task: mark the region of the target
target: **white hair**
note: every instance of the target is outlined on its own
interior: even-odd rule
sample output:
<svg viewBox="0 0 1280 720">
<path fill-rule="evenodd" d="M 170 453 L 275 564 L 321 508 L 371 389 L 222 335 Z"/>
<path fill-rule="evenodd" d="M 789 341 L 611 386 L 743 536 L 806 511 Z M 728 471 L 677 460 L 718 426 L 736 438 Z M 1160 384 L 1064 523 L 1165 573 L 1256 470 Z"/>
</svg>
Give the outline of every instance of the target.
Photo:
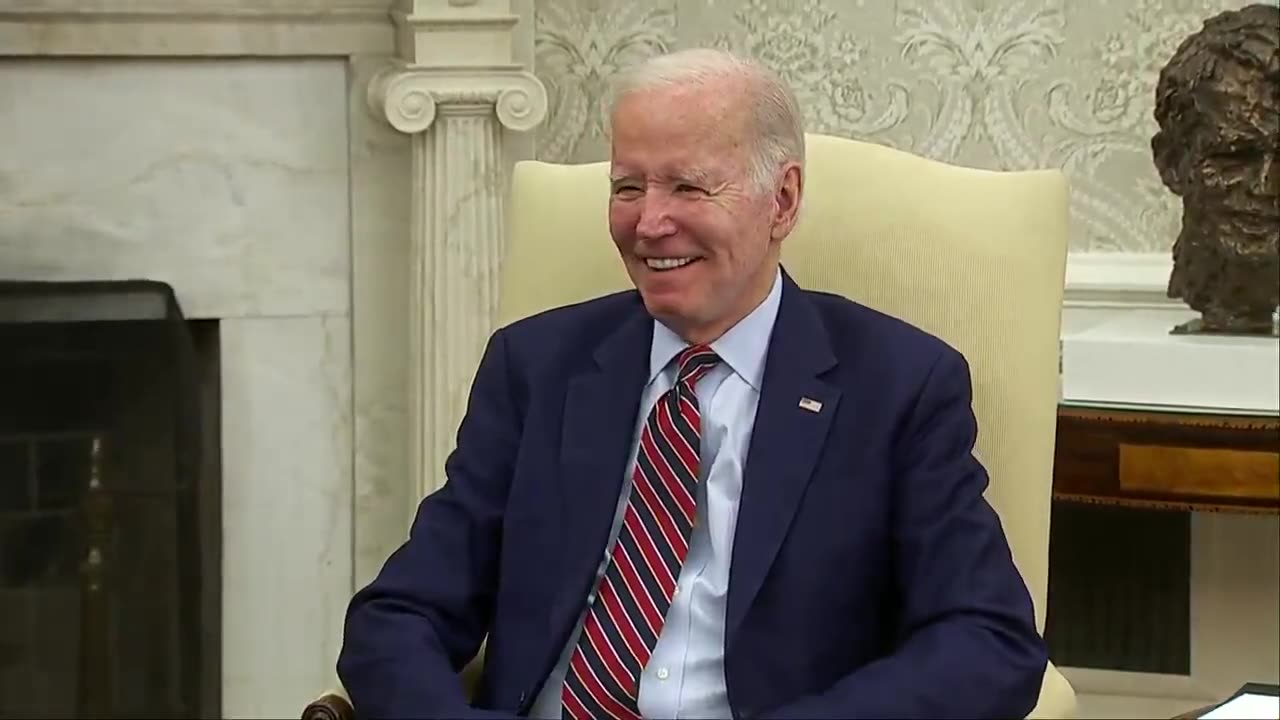
<svg viewBox="0 0 1280 720">
<path fill-rule="evenodd" d="M 777 172 L 781 164 L 792 161 L 804 166 L 805 142 L 802 114 L 793 91 L 770 69 L 756 61 L 719 50 L 696 48 L 656 56 L 621 71 L 614 79 L 610 111 L 624 95 L 632 92 L 679 85 L 706 85 L 716 80 L 735 77 L 743 81 L 754 136 L 748 166 L 749 180 L 760 191 L 767 191 L 777 179 Z"/>
</svg>

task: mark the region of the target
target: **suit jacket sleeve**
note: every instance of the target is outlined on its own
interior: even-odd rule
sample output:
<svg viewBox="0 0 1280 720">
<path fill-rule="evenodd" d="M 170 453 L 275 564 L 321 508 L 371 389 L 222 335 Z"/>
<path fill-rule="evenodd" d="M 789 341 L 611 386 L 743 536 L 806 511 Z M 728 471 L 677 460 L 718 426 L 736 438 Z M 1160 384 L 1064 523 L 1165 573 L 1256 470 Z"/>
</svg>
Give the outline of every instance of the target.
<svg viewBox="0 0 1280 720">
<path fill-rule="evenodd" d="M 1025 585 L 1014 565 L 999 519 L 982 495 L 988 484 L 987 473 L 972 454 L 977 428 L 970 406 L 971 388 L 967 364 L 957 352 L 947 349 L 940 355 L 926 379 L 895 450 L 894 546 L 885 550 L 892 553 L 899 601 L 898 643 L 894 652 L 853 672 L 822 693 L 799 700 L 768 714 L 779 718 L 1024 717 L 1036 704 L 1047 660 L 1046 648 L 1034 624 L 1033 607 Z"/>
<path fill-rule="evenodd" d="M 354 596 L 348 611 L 337 671 L 359 717 L 405 718 L 493 716 L 469 707 L 458 673 L 476 655 L 490 624 L 496 591 L 501 527 L 521 425 L 509 378 L 504 336 L 499 332 L 491 338 L 478 368 L 464 418 L 459 427 L 456 448 L 445 463 L 446 482 L 443 488 L 421 502 L 408 540 L 391 555 L 375 579 Z"/>
</svg>

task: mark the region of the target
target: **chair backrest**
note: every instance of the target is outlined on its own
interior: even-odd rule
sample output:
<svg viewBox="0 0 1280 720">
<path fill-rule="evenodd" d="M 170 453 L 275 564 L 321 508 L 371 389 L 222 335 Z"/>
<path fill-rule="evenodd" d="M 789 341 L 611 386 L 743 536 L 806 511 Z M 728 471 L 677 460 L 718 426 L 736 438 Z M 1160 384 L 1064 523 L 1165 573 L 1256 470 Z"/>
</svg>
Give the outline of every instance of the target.
<svg viewBox="0 0 1280 720">
<path fill-rule="evenodd" d="M 1068 190 L 1060 171 L 996 172 L 957 167 L 870 143 L 819 135 L 808 135 L 805 188 L 799 224 L 783 246 L 783 265 L 802 287 L 835 292 L 909 322 L 936 335 L 962 352 L 970 362 L 979 432 L 976 451 L 992 477 L 987 496 L 1000 515 L 1021 572 L 1035 601 L 1038 626 L 1043 630 L 1047 585 L 1049 515 L 1058 387 L 1058 345 L 1068 237 Z M 499 322 L 503 324 L 541 310 L 632 287 L 607 230 L 608 164 L 559 165 L 526 160 L 515 167 L 508 221 L 509 233 L 499 299 Z"/>
</svg>

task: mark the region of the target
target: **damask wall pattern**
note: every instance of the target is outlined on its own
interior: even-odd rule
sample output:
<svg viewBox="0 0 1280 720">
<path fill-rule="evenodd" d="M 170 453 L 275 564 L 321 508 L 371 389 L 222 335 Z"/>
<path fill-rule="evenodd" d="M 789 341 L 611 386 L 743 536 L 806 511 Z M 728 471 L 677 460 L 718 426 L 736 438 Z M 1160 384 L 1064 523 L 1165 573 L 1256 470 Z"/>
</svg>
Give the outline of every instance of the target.
<svg viewBox="0 0 1280 720">
<path fill-rule="evenodd" d="M 649 56 L 684 47 L 720 46 L 761 59 L 792 83 L 806 112 L 807 130 L 868 140 L 962 165 L 1003 170 L 1055 167 L 1066 171 L 1072 187 L 1072 251 L 1167 252 L 1178 231 L 1181 204 L 1161 183 L 1152 163 L 1149 142 L 1156 129 L 1152 111 L 1157 74 L 1179 42 L 1217 12 L 1250 4 L 1245 0 L 535 0 L 535 70 L 551 92 L 550 114 L 538 140 L 538 157 L 555 162 L 588 162 L 608 158 L 606 98 L 609 78 L 621 68 Z"/>
</svg>

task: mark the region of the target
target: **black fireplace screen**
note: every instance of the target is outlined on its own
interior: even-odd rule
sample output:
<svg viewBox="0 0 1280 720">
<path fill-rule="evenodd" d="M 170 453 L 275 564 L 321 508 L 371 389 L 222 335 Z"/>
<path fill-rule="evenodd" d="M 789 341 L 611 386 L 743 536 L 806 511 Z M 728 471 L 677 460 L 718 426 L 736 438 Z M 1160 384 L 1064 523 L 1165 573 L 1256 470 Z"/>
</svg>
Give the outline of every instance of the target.
<svg viewBox="0 0 1280 720">
<path fill-rule="evenodd" d="M 169 286 L 147 281 L 42 283 L 0 281 L 0 717 L 44 718 L 93 717 L 217 717 L 219 646 L 219 499 L 211 460 L 207 360 L 201 358 L 201 337 L 185 319 Z"/>
</svg>

